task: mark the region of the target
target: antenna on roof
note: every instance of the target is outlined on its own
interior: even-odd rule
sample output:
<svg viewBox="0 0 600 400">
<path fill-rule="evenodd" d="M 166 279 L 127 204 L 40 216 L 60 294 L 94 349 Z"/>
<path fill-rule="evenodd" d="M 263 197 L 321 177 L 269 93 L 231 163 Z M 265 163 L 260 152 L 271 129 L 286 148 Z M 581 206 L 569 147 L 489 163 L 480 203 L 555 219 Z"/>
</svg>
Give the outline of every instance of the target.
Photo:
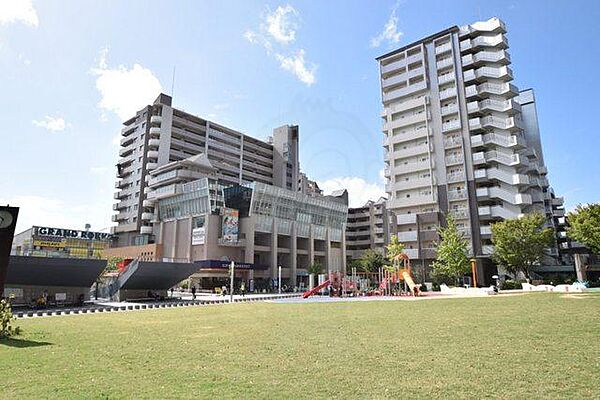
<svg viewBox="0 0 600 400">
<path fill-rule="evenodd" d="M 172 98 L 174 95 L 174 85 L 175 79 L 176 67 L 174 64 L 172 75 L 171 95 Z"/>
</svg>

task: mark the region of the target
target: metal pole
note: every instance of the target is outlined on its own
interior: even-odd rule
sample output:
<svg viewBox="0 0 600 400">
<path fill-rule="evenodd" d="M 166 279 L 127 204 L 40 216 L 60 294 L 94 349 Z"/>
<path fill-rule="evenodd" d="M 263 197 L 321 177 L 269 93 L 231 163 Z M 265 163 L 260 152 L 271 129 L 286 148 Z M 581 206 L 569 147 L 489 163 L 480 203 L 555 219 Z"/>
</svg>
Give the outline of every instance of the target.
<svg viewBox="0 0 600 400">
<path fill-rule="evenodd" d="M 281 294 L 281 271 L 282 267 L 280 266 L 278 266 L 278 293 Z"/>
<path fill-rule="evenodd" d="M 233 302 L 233 298 L 234 282 L 234 272 L 235 264 L 233 260 L 230 265 L 230 302 Z"/>
</svg>

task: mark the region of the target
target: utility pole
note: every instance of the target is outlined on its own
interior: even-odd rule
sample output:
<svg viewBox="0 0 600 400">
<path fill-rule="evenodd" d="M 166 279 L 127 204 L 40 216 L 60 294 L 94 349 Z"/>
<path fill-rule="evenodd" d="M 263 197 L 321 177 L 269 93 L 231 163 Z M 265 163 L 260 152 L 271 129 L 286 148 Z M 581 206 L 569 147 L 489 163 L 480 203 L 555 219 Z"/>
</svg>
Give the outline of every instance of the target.
<svg viewBox="0 0 600 400">
<path fill-rule="evenodd" d="M 233 301 L 234 285 L 234 273 L 235 265 L 234 261 L 231 261 L 230 268 L 230 303 L 234 302 Z"/>
</svg>

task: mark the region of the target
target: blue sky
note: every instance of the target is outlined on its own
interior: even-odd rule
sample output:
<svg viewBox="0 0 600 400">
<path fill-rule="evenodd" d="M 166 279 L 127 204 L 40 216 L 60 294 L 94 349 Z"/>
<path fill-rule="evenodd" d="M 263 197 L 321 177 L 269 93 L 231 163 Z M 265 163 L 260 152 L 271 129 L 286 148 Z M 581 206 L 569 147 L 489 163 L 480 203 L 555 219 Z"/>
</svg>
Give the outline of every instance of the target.
<svg viewBox="0 0 600 400">
<path fill-rule="evenodd" d="M 151 101 L 160 89 L 170 94 L 174 66 L 176 70 L 173 105 L 264 139 L 275 126 L 288 123 L 301 125 L 301 168 L 328 190 L 348 185 L 354 205 L 383 192 L 381 173 L 383 161 L 377 55 L 446 28 L 498 16 L 506 22 L 516 86 L 535 88 L 544 149 L 550 180 L 558 195 L 564 195 L 569 209 L 578 203 L 600 201 L 600 174 L 597 161 L 600 144 L 596 118 L 598 84 L 600 1 L 564 1 L 326 1 L 263 2 L 259 1 L 40 1 L 0 0 L 0 120 L 3 154 L 0 160 L 0 202 L 22 206 L 19 228 L 41 224 L 80 228 L 88 221 L 98 230 L 109 227 L 118 148 L 115 144 L 122 119 Z"/>
</svg>

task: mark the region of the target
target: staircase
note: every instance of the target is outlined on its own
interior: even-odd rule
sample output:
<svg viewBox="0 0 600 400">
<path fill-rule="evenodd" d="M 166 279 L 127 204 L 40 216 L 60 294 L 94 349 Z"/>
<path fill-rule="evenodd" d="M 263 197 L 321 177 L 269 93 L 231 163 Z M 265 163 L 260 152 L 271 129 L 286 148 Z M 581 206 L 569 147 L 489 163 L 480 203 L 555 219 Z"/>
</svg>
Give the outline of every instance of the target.
<svg viewBox="0 0 600 400">
<path fill-rule="evenodd" d="M 136 258 L 127 265 L 127 267 L 110 286 L 109 291 L 110 298 L 113 299 L 119 291 L 133 274 L 136 272 L 140 265 L 140 261 Z"/>
</svg>

